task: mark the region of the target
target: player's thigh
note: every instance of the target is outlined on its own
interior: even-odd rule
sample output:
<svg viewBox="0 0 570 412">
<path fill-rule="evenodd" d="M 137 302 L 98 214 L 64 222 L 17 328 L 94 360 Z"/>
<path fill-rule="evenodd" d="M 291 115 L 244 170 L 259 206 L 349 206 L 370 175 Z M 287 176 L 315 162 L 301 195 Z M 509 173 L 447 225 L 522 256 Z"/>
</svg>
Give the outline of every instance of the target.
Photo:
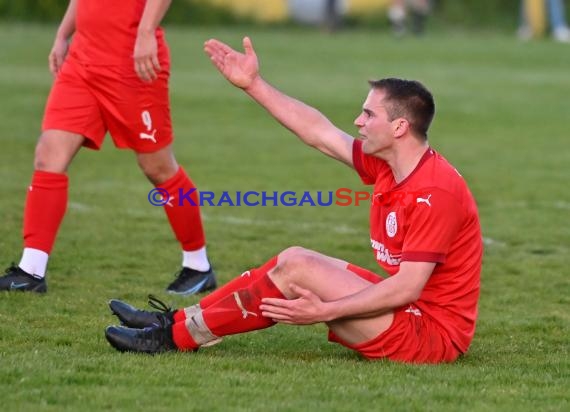
<svg viewBox="0 0 570 412">
<path fill-rule="evenodd" d="M 320 253 L 300 247 L 291 247 L 279 254 L 276 267 L 269 272 L 269 276 L 273 281 L 288 298 L 296 298 L 295 294 L 290 291 L 290 284 L 293 283 L 311 291 L 326 301 L 338 299 L 364 289 L 372 284 L 372 282 L 347 269 L 348 263 L 342 260 L 324 255 Z"/>
<path fill-rule="evenodd" d="M 71 58 L 67 58 L 55 80 L 46 103 L 42 125 L 42 132 L 57 130 L 64 131 L 85 137 L 83 145 L 96 149 L 100 148 L 105 135 L 106 130 L 96 97 L 91 92 L 85 77 L 85 68 Z"/>
<path fill-rule="evenodd" d="M 98 80 L 91 83 L 101 107 L 104 119 L 115 145 L 120 148 L 129 148 L 139 153 L 150 153 L 155 152 L 169 145 L 173 139 L 169 100 L 168 79 L 169 75 L 168 71 L 160 71 L 158 79 L 149 83 L 141 81 L 131 68 L 121 67 L 110 67 L 108 68 L 98 68 L 93 78 Z"/>
<path fill-rule="evenodd" d="M 390 312 L 380 315 L 368 318 L 358 319 L 353 319 L 337 320 L 327 323 L 327 325 L 332 332 L 343 341 L 349 344 L 354 345 L 370 341 L 389 329 L 393 322 L 394 318 L 394 312 L 390 311 Z"/>
<path fill-rule="evenodd" d="M 282 252 L 278 257 L 277 266 L 268 274 L 286 297 L 291 299 L 297 296 L 289 289 L 289 285 L 293 283 L 311 291 L 325 301 L 333 301 L 359 292 L 377 283 L 381 282 L 382 278 L 374 273 L 339 259 L 330 257 L 314 251 L 299 247 L 292 247 Z M 393 320 L 393 313 L 389 312 L 382 315 L 359 319 L 342 319 L 328 322 L 329 329 L 344 342 L 351 344 L 355 344 L 373 339 L 389 328 Z"/>
<path fill-rule="evenodd" d="M 371 340 L 388 329 L 392 325 L 395 314 L 391 311 L 384 314 L 372 317 L 359 319 L 344 319 L 337 320 L 327 323 L 332 333 L 346 342 L 352 344 L 356 344 Z M 353 264 L 348 264 L 347 269 L 359 277 L 372 283 L 378 283 L 382 281 L 382 278 L 373 272 Z"/>
<path fill-rule="evenodd" d="M 419 363 L 430 363 L 453 362 L 460 354 L 448 335 L 436 321 L 413 304 L 410 304 L 395 310 L 393 320 L 390 326 L 380 334 L 367 340 L 351 341 L 344 336 L 338 334 L 336 330 L 331 329 L 329 333 L 329 340 L 343 345 L 360 353 L 369 359 L 387 358 L 396 361 Z"/>
</svg>

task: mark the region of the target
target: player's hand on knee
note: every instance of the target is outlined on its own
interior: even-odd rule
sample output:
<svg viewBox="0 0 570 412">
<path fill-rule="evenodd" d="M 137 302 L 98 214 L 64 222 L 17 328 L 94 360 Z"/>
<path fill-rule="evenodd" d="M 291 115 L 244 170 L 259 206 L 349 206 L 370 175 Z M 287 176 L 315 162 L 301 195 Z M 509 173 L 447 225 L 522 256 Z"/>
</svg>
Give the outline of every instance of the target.
<svg viewBox="0 0 570 412">
<path fill-rule="evenodd" d="M 290 291 L 298 298 L 291 299 L 263 298 L 260 307 L 263 316 L 270 318 L 276 322 L 288 324 L 305 325 L 331 320 L 327 318 L 327 304 L 320 299 L 316 294 L 295 284 L 290 284 Z"/>
</svg>

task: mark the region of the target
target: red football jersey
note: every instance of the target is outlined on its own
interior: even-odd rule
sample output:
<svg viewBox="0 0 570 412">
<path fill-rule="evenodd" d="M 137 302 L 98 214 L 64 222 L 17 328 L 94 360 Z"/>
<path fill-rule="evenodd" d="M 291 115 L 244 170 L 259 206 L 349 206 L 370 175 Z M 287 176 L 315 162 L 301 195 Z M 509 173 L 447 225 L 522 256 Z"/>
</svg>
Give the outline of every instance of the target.
<svg viewBox="0 0 570 412">
<path fill-rule="evenodd" d="M 397 184 L 390 168 L 383 160 L 362 153 L 362 141 L 355 140 L 353 147 L 353 163 L 363 182 L 374 186 L 370 215 L 370 230 L 371 242 L 378 264 L 390 275 L 397 274 L 401 261 L 432 262 L 437 263 L 415 306 L 442 326 L 460 351 L 466 352 L 474 335 L 480 284 L 480 276 L 483 248 L 479 219 L 476 204 L 463 178 L 442 156 L 429 147 L 413 172 L 404 180 Z"/>
<path fill-rule="evenodd" d="M 138 26 L 147 0 L 77 0 L 75 31 L 69 53 L 84 63 L 92 65 L 124 65 L 133 64 L 133 53 Z M 156 33 L 158 45 L 158 57 L 161 65 L 168 61 L 168 50 L 164 38 L 164 34 L 162 28 L 157 28 Z"/>
</svg>

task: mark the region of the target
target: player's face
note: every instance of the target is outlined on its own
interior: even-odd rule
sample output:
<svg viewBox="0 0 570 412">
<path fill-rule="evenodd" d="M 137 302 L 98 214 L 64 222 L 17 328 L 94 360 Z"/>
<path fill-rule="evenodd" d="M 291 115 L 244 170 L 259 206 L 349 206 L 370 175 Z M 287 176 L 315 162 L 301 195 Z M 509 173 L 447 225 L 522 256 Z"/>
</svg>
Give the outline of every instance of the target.
<svg viewBox="0 0 570 412">
<path fill-rule="evenodd" d="M 365 154 L 371 154 L 380 155 L 385 151 L 391 147 L 395 139 L 394 134 L 394 122 L 389 120 L 389 116 L 383 103 L 385 92 L 381 90 L 371 89 L 364 103 L 361 114 L 355 119 L 354 123 L 358 128 L 359 137 L 363 142 L 362 149 Z"/>
</svg>

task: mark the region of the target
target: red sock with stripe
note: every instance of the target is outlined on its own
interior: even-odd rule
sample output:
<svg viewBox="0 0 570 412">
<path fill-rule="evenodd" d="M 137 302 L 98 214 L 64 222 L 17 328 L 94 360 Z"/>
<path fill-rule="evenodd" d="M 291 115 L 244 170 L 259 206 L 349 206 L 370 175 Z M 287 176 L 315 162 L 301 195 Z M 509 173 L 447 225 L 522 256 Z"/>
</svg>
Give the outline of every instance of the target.
<svg viewBox="0 0 570 412">
<path fill-rule="evenodd" d="M 245 272 L 206 296 L 200 300 L 199 305 L 199 309 L 204 309 L 210 306 L 217 301 L 227 296 L 240 289 L 246 288 L 249 285 L 262 277 L 274 267 L 277 263 L 277 256 L 275 256 L 259 267 Z M 174 317 L 175 322 L 186 320 L 186 312 L 182 309 L 175 312 Z M 198 309 L 197 307 L 190 307 L 188 312 L 192 313 Z"/>
<path fill-rule="evenodd" d="M 35 170 L 33 174 L 31 184 L 28 190 L 24 214 L 23 234 L 25 247 L 40 250 L 50 254 L 52 250 L 58 230 L 65 214 L 67 206 L 68 194 L 68 178 L 65 174 L 40 171 Z"/>
<path fill-rule="evenodd" d="M 251 271 L 256 279 L 247 286 L 239 289 L 229 289 L 227 294 L 187 319 L 176 322 L 173 327 L 173 338 L 176 345 L 182 350 L 196 349 L 202 344 L 219 337 L 267 328 L 275 324 L 271 319 L 262 316 L 260 308 L 261 299 L 267 297 L 286 298 L 266 273 L 273 267 L 278 259 L 274 258 L 259 268 Z"/>
</svg>

